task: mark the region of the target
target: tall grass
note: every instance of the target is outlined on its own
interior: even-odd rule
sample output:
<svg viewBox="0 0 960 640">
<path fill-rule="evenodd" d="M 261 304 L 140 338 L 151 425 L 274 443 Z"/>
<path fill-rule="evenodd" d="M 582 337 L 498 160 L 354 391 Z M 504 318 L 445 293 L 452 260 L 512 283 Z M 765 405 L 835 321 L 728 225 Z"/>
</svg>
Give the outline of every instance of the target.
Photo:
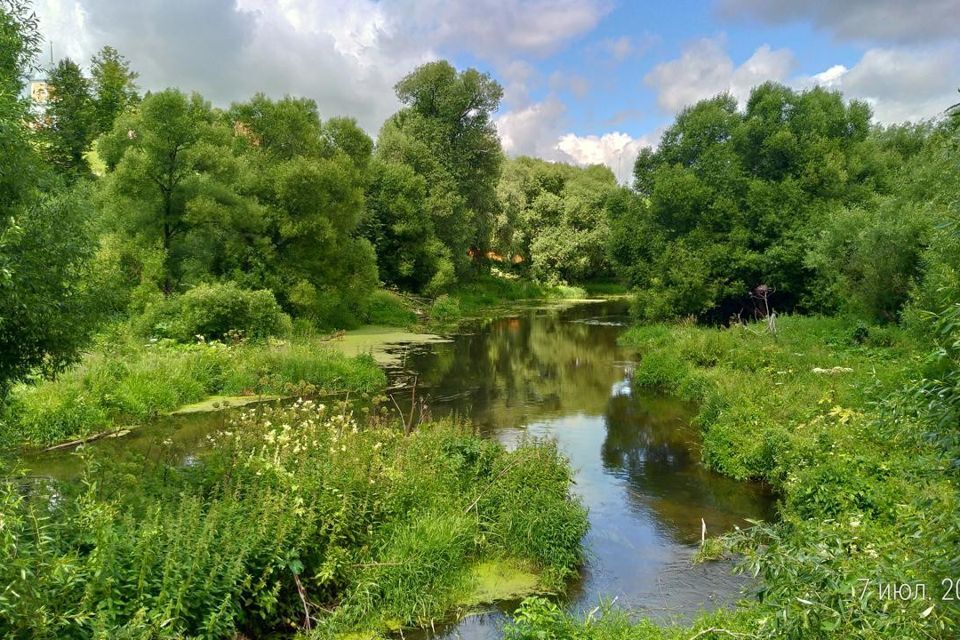
<svg viewBox="0 0 960 640">
<path fill-rule="evenodd" d="M 56 379 L 15 386 L 4 409 L 0 437 L 4 442 L 46 445 L 99 432 L 114 426 L 142 422 L 213 395 L 289 394 L 303 383 L 329 391 L 350 390 L 372 392 L 383 388 L 386 379 L 374 361 L 367 356 L 347 357 L 326 347 L 316 338 L 303 338 L 295 341 L 226 345 L 221 343 L 177 344 L 171 341 L 143 342 L 128 337 L 116 342 L 105 342 Z"/>
<path fill-rule="evenodd" d="M 931 435 L 938 427 L 908 389 L 920 375 L 922 361 L 910 336 L 896 328 L 866 326 L 839 318 L 782 317 L 776 337 L 759 325 L 712 328 L 683 325 L 638 326 L 625 334 L 622 342 L 637 348 L 641 357 L 634 381 L 697 401 L 701 405 L 696 420 L 703 434 L 703 462 L 732 477 L 766 480 L 781 494 L 779 523 L 761 525 L 727 539 L 727 546 L 744 557 L 744 569 L 762 579 L 759 602 L 741 612 L 734 629 L 758 638 L 907 637 L 950 638 L 960 623 L 960 611 L 954 602 L 939 600 L 942 577 L 956 573 L 956 549 L 960 547 L 960 521 L 956 514 L 960 500 L 954 472 L 946 462 L 952 455 L 940 449 Z M 925 583 L 928 599 L 883 600 L 879 597 L 881 583 Z"/>
<path fill-rule="evenodd" d="M 587 525 L 583 508 L 568 495 L 570 471 L 554 447 L 532 441 L 511 452 L 451 424 L 423 425 L 410 437 L 383 420 L 361 425 L 345 412 L 301 401 L 290 407 L 249 410 L 217 437 L 212 450 L 191 468 L 133 460 L 123 463 L 90 457 L 79 485 L 33 485 L 28 492 L 11 481 L 0 484 L 0 584 L 0 637 L 209 638 L 262 637 L 280 631 L 313 629 L 323 637 L 355 629 L 382 630 L 398 625 L 423 625 L 441 617 L 471 588 L 469 567 L 488 558 L 507 557 L 530 563 L 551 576 L 568 575 L 580 561 L 580 539 Z M 524 498 L 543 492 L 535 511 Z M 510 529 L 522 521 L 525 536 Z"/>
</svg>

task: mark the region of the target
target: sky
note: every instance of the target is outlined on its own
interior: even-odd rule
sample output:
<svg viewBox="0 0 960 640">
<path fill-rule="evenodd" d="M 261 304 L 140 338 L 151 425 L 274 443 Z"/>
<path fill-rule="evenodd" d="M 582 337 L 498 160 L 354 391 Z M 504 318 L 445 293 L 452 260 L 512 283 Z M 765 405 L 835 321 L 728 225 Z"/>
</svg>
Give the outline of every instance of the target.
<svg viewBox="0 0 960 640">
<path fill-rule="evenodd" d="M 632 0 L 75 0 L 33 0 L 54 58 L 70 57 L 83 64 L 104 45 L 112 45 L 129 59 L 143 91 L 173 86 L 200 93 L 221 107 L 262 91 L 277 98 L 289 94 L 315 99 L 322 117 L 353 116 L 372 137 L 399 105 L 392 86 L 420 64 L 443 57 L 459 68 L 474 67 L 490 74 L 504 86 L 504 99 L 495 121 L 506 153 L 583 164 L 604 163 L 626 182 L 639 148 L 656 145 L 662 132 L 684 106 L 727 90 L 743 104 L 752 86 L 772 79 L 800 89 L 818 85 L 842 91 L 847 98 L 868 101 L 879 124 L 934 118 L 960 99 L 960 0 Z"/>
</svg>

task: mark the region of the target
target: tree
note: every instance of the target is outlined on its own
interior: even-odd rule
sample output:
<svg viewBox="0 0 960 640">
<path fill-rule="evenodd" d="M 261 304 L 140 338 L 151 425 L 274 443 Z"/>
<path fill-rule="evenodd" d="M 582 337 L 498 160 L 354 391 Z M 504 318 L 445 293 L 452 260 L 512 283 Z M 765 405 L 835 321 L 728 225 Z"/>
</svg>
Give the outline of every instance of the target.
<svg viewBox="0 0 960 640">
<path fill-rule="evenodd" d="M 812 232 L 834 206 L 854 206 L 868 201 L 882 187 L 886 168 L 875 143 L 868 140 L 870 112 L 864 103 L 845 103 L 841 95 L 818 88 L 800 93 L 772 82 L 754 88 L 743 112 L 731 96 L 721 95 L 684 109 L 664 134 L 657 151 L 639 155 L 635 168 L 635 185 L 644 205 L 617 222 L 611 249 L 618 271 L 640 289 L 647 316 L 712 315 L 725 318 L 749 306 L 749 291 L 761 283 L 777 289 L 777 308 L 810 308 L 816 305 L 816 276 L 806 259 Z M 631 232 L 625 223 L 635 224 L 636 242 L 623 237 Z M 695 269 L 676 264 L 678 260 L 695 260 Z"/>
<path fill-rule="evenodd" d="M 96 245 L 90 226 L 92 207 L 83 187 L 55 195 L 43 197 L 21 210 L 14 224 L 0 236 L 0 270 L 5 275 L 0 283 L 0 399 L 4 395 L 10 382 L 22 377 L 35 368 L 48 372 L 56 371 L 72 360 L 95 327 L 99 309 L 96 302 L 97 293 L 88 287 L 90 261 Z"/>
<path fill-rule="evenodd" d="M 494 232 L 496 249 L 504 256 L 521 255 L 535 277 L 546 282 L 581 282 L 606 275 L 609 271 L 606 249 L 609 233 L 608 216 L 606 210 L 608 201 L 618 189 L 614 175 L 607 167 L 597 165 L 583 168 L 525 157 L 506 162 L 497 190 L 501 213 Z"/>
<path fill-rule="evenodd" d="M 256 201 L 263 210 L 264 225 L 244 263 L 234 260 L 234 278 L 254 286 L 272 288 L 283 306 L 324 326 L 342 327 L 355 323 L 364 302 L 378 281 L 375 253 L 367 240 L 360 237 L 359 228 L 364 212 L 365 169 L 369 163 L 373 143 L 352 119 L 336 118 L 321 123 L 314 101 L 289 97 L 275 101 L 260 95 L 248 103 L 233 105 L 230 112 L 234 128 L 246 142 L 249 166 L 242 195 Z"/>
<path fill-rule="evenodd" d="M 48 81 L 50 94 L 45 116 L 45 131 L 49 147 L 48 151 L 51 162 L 67 174 L 84 175 L 90 171 L 85 156 L 95 133 L 95 116 L 90 84 L 83 75 L 79 66 L 69 59 L 63 59 L 53 68 Z"/>
<path fill-rule="evenodd" d="M 110 131 L 117 117 L 131 106 L 138 103 L 140 99 L 135 81 L 139 75 L 130 69 L 129 62 L 112 47 L 105 45 L 91 60 L 91 67 L 93 102 L 93 117 L 95 130 L 98 134 Z"/>
<path fill-rule="evenodd" d="M 255 206 L 238 195 L 236 188 L 242 165 L 233 152 L 233 135 L 226 123 L 218 121 L 210 106 L 198 94 L 188 97 L 179 91 L 171 89 L 147 96 L 137 113 L 119 119 L 111 132 L 99 141 L 98 151 L 111 171 L 104 182 L 104 196 L 117 229 L 137 237 L 144 247 L 157 247 L 163 254 L 159 286 L 167 296 L 179 287 L 204 279 L 205 274 L 217 271 L 217 262 L 223 260 L 229 236 L 243 229 L 255 229 L 260 222 Z"/>
<path fill-rule="evenodd" d="M 84 278 L 93 245 L 88 226 L 89 206 L 84 192 L 56 193 L 60 185 L 40 161 L 27 122 L 27 106 L 19 97 L 23 79 L 31 68 L 40 41 L 36 21 L 24 2 L 0 0 L 0 401 L 13 382 L 39 367 L 55 370 L 73 358 L 93 327 L 91 300 Z"/>
<path fill-rule="evenodd" d="M 404 107 L 385 123 L 378 140 L 377 154 L 383 161 L 405 163 L 426 181 L 428 191 L 424 214 L 432 218 L 434 231 L 447 251 L 434 265 L 435 272 L 417 280 L 428 280 L 432 289 L 438 290 L 452 283 L 454 279 L 470 277 L 472 256 L 479 257 L 486 254 L 498 205 L 495 190 L 502 160 L 502 153 L 492 118 L 502 96 L 502 88 L 490 76 L 471 69 L 459 73 L 445 60 L 422 65 L 398 83 L 395 90 Z"/>
</svg>

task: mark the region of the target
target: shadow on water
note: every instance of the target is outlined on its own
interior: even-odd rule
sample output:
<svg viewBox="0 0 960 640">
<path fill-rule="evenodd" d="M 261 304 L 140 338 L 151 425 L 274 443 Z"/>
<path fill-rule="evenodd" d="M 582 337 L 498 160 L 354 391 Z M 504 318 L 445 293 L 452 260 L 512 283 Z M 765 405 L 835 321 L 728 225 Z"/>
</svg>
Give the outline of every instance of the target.
<svg viewBox="0 0 960 640">
<path fill-rule="evenodd" d="M 761 487 L 720 477 L 699 465 L 699 436 L 689 423 L 695 409 L 677 400 L 631 389 L 630 376 L 634 355 L 617 346 L 617 338 L 628 322 L 625 303 L 609 302 L 521 310 L 513 316 L 477 322 L 450 342 L 402 347 L 401 365 L 389 371 L 392 385 L 410 385 L 415 377 L 418 397 L 424 399 L 434 418 L 453 415 L 471 421 L 481 433 L 512 447 L 523 436 L 554 438 L 575 469 L 575 491 L 589 509 L 590 529 L 585 540 L 587 563 L 564 599 L 572 611 L 583 612 L 594 608 L 602 598 L 614 599 L 619 607 L 666 622 L 687 619 L 702 610 L 728 605 L 739 598 L 744 582 L 732 576 L 729 563 L 692 564 L 704 519 L 710 534 L 719 534 L 752 519 L 774 518 L 772 497 Z M 161 446 L 170 448 L 185 461 L 205 446 L 207 434 L 227 424 L 224 412 L 165 418 L 115 441 L 97 443 L 98 447 L 145 451 Z M 503 602 L 486 612 L 427 631 L 405 634 L 405 638 L 496 638 L 518 602 Z M 74 455 L 46 454 L 32 460 L 39 472 L 55 476 L 73 475 L 79 462 Z"/>
</svg>

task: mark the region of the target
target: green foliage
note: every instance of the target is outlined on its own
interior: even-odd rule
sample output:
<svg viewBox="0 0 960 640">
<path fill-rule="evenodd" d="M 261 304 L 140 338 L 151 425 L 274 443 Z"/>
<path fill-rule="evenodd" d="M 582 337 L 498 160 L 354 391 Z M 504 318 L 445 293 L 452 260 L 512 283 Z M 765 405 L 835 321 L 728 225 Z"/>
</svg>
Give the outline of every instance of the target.
<svg viewBox="0 0 960 640">
<path fill-rule="evenodd" d="M 262 225 L 254 231 L 254 240 L 231 252 L 222 271 L 247 286 L 271 288 L 284 307 L 325 327 L 341 328 L 358 323 L 365 301 L 378 282 L 375 253 L 368 241 L 357 236 L 364 207 L 365 170 L 373 143 L 351 120 L 334 119 L 322 127 L 313 101 L 289 98 L 275 102 L 261 95 L 246 104 L 233 105 L 231 112 L 235 131 L 249 146 L 246 152 L 253 172 L 243 186 L 244 196 L 262 206 Z"/>
<path fill-rule="evenodd" d="M 836 206 L 864 204 L 883 185 L 888 165 L 878 159 L 889 153 L 868 139 L 869 109 L 860 102 L 845 104 L 840 94 L 815 89 L 799 93 L 779 85 L 767 84 L 754 88 L 743 112 L 729 94 L 706 100 L 684 110 L 664 134 L 657 151 L 640 154 L 634 171 L 639 198 L 636 203 L 619 205 L 613 215 L 610 254 L 620 273 L 642 292 L 639 309 L 646 318 L 717 315 L 723 318 L 751 307 L 747 292 L 762 283 L 776 288 L 775 306 L 779 309 L 801 306 L 815 287 L 813 274 L 805 262 L 810 230 L 819 228 L 824 212 Z"/>
<path fill-rule="evenodd" d="M 694 638 L 706 640 L 722 640 L 727 638 L 756 637 L 750 632 L 752 628 L 745 616 L 723 611 L 703 615 L 691 626 L 670 626 L 658 625 L 646 619 L 637 620 L 610 602 L 601 602 L 582 619 L 566 612 L 556 603 L 541 597 L 533 597 L 524 601 L 514 616 L 514 620 L 504 628 L 505 640 L 689 640 Z"/>
<path fill-rule="evenodd" d="M 104 133 L 110 131 L 119 116 L 133 106 L 139 103 L 140 99 L 135 82 L 139 74 L 130 69 L 128 61 L 113 47 L 105 46 L 91 59 L 91 87 L 93 99 L 93 117 L 96 133 Z"/>
<path fill-rule="evenodd" d="M 292 330 L 290 318 L 284 314 L 269 290 L 249 291 L 229 283 L 201 284 L 178 296 L 163 299 L 147 309 L 144 315 L 136 321 L 146 329 L 146 335 L 161 338 L 167 338 L 186 343 L 202 340 L 263 340 L 271 336 L 285 336 Z"/>
<path fill-rule="evenodd" d="M 138 111 L 119 118 L 113 130 L 100 139 L 97 149 L 110 171 L 103 182 L 103 199 L 114 228 L 137 239 L 145 248 L 159 247 L 164 258 L 157 285 L 168 295 L 184 284 L 202 279 L 231 248 L 237 231 L 256 229 L 260 220 L 256 208 L 239 197 L 236 188 L 240 162 L 229 150 L 231 135 L 227 126 L 217 122 L 209 104 L 196 94 L 191 97 L 172 89 L 148 95 Z"/>
<path fill-rule="evenodd" d="M 776 337 L 753 325 L 720 329 L 660 325 L 631 329 L 623 339 L 641 350 L 642 359 L 635 375 L 638 383 L 662 388 L 701 403 L 697 422 L 703 433 L 703 462 L 729 476 L 766 480 L 781 494 L 781 523 L 752 528 L 731 540 L 735 552 L 747 555 L 744 570 L 761 578 L 760 602 L 744 614 L 756 618 L 751 631 L 758 637 L 948 637 L 960 614 L 950 603 L 915 601 L 881 601 L 878 596 L 880 583 L 924 582 L 929 593 L 938 591 L 941 577 L 950 573 L 960 527 L 955 515 L 958 496 L 948 461 L 956 457 L 955 438 L 931 438 L 931 434 L 954 432 L 955 422 L 938 421 L 945 397 L 927 396 L 928 407 L 918 406 L 910 390 L 921 369 L 915 340 L 902 329 L 866 326 L 839 319 L 780 317 Z"/>
<path fill-rule="evenodd" d="M 376 170 L 371 192 L 373 220 L 369 224 L 368 237 L 384 239 L 377 256 L 386 266 L 387 283 L 416 285 L 436 295 L 454 282 L 472 276 L 472 257 L 479 260 L 486 252 L 498 203 L 495 190 L 503 156 L 492 118 L 502 96 L 502 87 L 488 76 L 470 68 L 460 73 L 444 60 L 423 65 L 400 81 L 395 88 L 404 108 L 385 122 L 378 139 L 377 156 L 384 163 L 406 165 L 413 173 L 388 166 Z M 396 204 L 390 197 L 395 193 L 402 196 Z"/>
<path fill-rule="evenodd" d="M 410 438 L 388 423 L 357 424 L 350 414 L 301 401 L 288 408 L 247 411 L 219 437 L 199 465 L 188 468 L 164 463 L 111 463 L 91 457 L 79 487 L 38 485 L 24 493 L 13 483 L 0 484 L 0 503 L 6 524 L 0 531 L 0 580 L 9 587 L 0 598 L 0 634 L 41 638 L 86 637 L 216 638 L 257 637 L 305 626 L 303 596 L 310 605 L 311 626 L 324 634 L 396 624 L 428 624 L 444 615 L 469 586 L 470 566 L 485 558 L 509 555 L 560 575 L 573 569 L 564 563 L 578 557 L 572 549 L 553 549 L 550 560 L 538 562 L 538 547 L 527 542 L 519 546 L 501 531 L 525 509 L 509 492 L 496 493 L 501 480 L 526 494 L 544 492 L 549 515 L 524 514 L 533 540 L 550 537 L 552 527 L 582 531 L 587 522 L 582 508 L 567 496 L 569 472 L 555 450 L 531 443 L 512 451 L 447 425 L 423 425 Z"/>
<path fill-rule="evenodd" d="M 405 327 L 415 323 L 418 317 L 410 303 L 400 295 L 394 292 L 378 289 L 372 293 L 366 302 L 364 320 L 366 324 Z"/>
<path fill-rule="evenodd" d="M 30 206 L 20 209 L 12 222 L 0 235 L 0 381 L 0 400 L 4 396 L 9 384 L 38 368 L 51 372 L 57 371 L 74 358 L 90 334 L 100 311 L 96 292 L 89 289 L 89 269 L 94 243 L 90 227 L 90 203 L 86 189 L 79 187 L 56 195 L 43 197 Z"/>
<path fill-rule="evenodd" d="M 49 99 L 44 120 L 44 135 L 48 144 L 47 154 L 50 160 L 61 172 L 77 176 L 89 174 L 90 169 L 84 157 L 94 136 L 96 123 L 90 83 L 77 64 L 69 59 L 62 59 L 51 72 L 48 82 L 49 88 Z"/>
<path fill-rule="evenodd" d="M 888 197 L 866 207 L 838 210 L 825 217 L 823 226 L 807 257 L 807 264 L 818 272 L 821 283 L 815 294 L 822 308 L 838 308 L 850 313 L 881 321 L 896 321 L 921 271 L 921 257 L 931 225 L 923 212 L 912 207 L 905 207 L 894 198 Z"/>
<path fill-rule="evenodd" d="M 579 282 L 607 275 L 609 270 L 605 248 L 609 241 L 609 232 L 607 206 L 618 190 L 613 172 L 601 165 L 582 168 L 525 157 L 506 162 L 497 190 L 502 208 L 494 233 L 494 248 L 508 260 L 517 254 L 529 263 L 530 274 L 546 283 Z"/>
<path fill-rule="evenodd" d="M 446 294 L 442 294 L 436 298 L 431 306 L 430 313 L 430 320 L 436 323 L 445 324 L 455 322 L 461 319 L 462 313 L 459 299 Z"/>
<path fill-rule="evenodd" d="M 293 343 L 245 344 L 200 343 L 191 345 L 179 345 L 164 341 L 144 344 L 134 339 L 121 337 L 105 344 L 55 379 L 14 387 L 3 415 L 1 440 L 9 443 L 22 442 L 47 445 L 117 427 L 145 421 L 213 395 L 284 395 L 295 393 L 306 385 L 324 391 L 344 390 L 373 392 L 385 387 L 385 376 L 371 357 L 349 358 L 328 348 L 316 338 L 299 340 Z"/>
</svg>

